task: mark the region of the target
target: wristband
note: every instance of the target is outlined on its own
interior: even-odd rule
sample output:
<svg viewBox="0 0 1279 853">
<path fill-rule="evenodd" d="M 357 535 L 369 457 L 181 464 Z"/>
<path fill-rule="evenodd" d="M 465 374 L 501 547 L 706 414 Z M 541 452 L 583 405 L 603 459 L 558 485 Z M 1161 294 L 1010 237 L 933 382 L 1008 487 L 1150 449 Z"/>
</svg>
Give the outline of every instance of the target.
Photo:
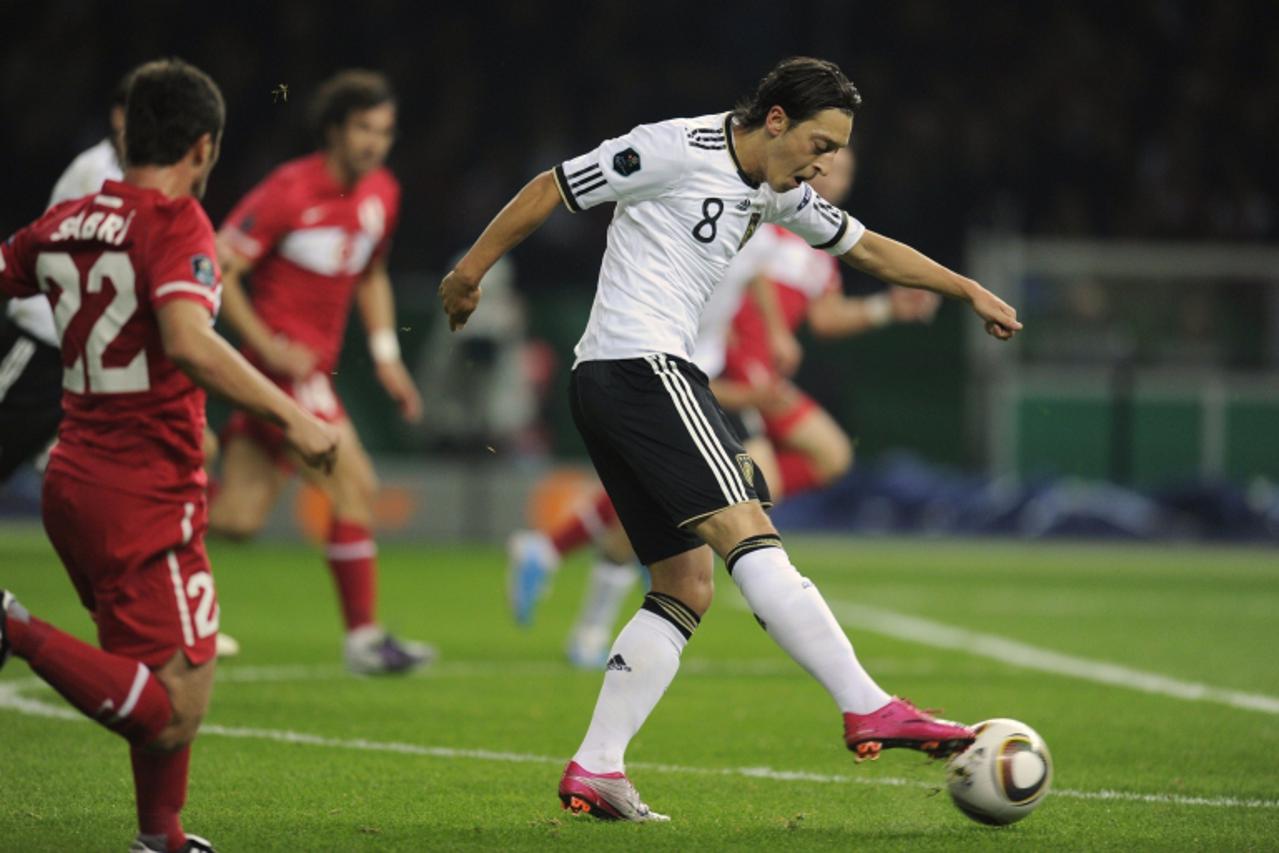
<svg viewBox="0 0 1279 853">
<path fill-rule="evenodd" d="M 374 361 L 378 363 L 384 363 L 398 361 L 401 355 L 398 339 L 394 330 L 389 328 L 382 328 L 370 332 L 368 338 L 369 351 Z"/>
<path fill-rule="evenodd" d="M 887 293 L 879 293 L 863 299 L 863 309 L 869 322 L 872 327 L 882 327 L 891 323 L 893 319 L 893 308 L 891 296 Z"/>
</svg>

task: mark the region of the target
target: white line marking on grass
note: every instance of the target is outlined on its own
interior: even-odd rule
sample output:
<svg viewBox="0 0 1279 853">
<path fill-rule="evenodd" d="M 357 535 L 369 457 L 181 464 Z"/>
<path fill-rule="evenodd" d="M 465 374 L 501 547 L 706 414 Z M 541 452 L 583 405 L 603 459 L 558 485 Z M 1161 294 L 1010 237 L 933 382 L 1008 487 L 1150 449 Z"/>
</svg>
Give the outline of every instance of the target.
<svg viewBox="0 0 1279 853">
<path fill-rule="evenodd" d="M 889 610 L 848 602 L 829 600 L 832 610 L 843 625 L 913 642 L 989 658 L 1017 666 L 1189 701 L 1211 702 L 1247 710 L 1279 715 L 1279 697 L 1245 692 L 1177 679 L 1156 673 L 1138 670 L 1112 663 L 1077 657 L 1033 646 L 996 635 L 980 633 Z"/>
<path fill-rule="evenodd" d="M 542 676 L 564 675 L 584 671 L 572 669 L 569 664 L 553 661 L 494 661 L 445 661 L 436 663 L 408 675 L 409 678 L 422 678 Z M 216 678 L 221 683 L 268 683 L 300 681 L 346 680 L 352 677 L 343 666 L 317 664 L 247 665 L 232 663 L 219 664 Z M 806 677 L 798 667 L 788 660 L 770 659 L 708 660 L 694 658 L 683 662 L 680 670 L 686 674 L 721 676 L 765 676 L 774 675 Z"/>
<path fill-rule="evenodd" d="M 401 742 L 334 738 L 303 732 L 207 724 L 201 727 L 201 735 L 358 751 L 388 753 L 423 757 L 562 766 L 565 758 L 512 752 L 429 746 Z M 645 762 L 631 762 L 630 769 L 675 774 L 762 779 L 775 781 L 908 788 L 940 792 L 941 786 L 916 780 L 897 777 L 858 776 L 779 770 L 767 767 L 742 767 L 708 768 Z M 1139 793 L 1109 790 L 1093 791 L 1054 789 L 1051 795 L 1069 799 L 1226 808 L 1279 809 L 1279 800 Z M 31 716 L 59 720 L 86 721 L 85 717 L 67 707 L 50 705 L 19 695 L 19 686 L 35 684 L 35 679 L 0 683 L 0 708 Z"/>
</svg>

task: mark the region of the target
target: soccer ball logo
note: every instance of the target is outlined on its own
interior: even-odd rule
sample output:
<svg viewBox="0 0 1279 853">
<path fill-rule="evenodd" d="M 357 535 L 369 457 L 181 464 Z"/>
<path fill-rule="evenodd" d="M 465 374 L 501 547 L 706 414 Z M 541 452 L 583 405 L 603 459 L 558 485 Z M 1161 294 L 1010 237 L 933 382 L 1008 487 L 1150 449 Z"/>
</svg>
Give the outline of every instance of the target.
<svg viewBox="0 0 1279 853">
<path fill-rule="evenodd" d="M 1051 787 L 1053 767 L 1050 753 L 1042 738 L 1030 727 L 1019 721 L 999 718 L 985 721 L 975 726 L 977 737 L 974 743 L 948 763 L 948 789 L 954 803 L 966 815 L 976 821 L 992 825 L 1006 825 L 1021 820 L 1037 808 Z"/>
</svg>

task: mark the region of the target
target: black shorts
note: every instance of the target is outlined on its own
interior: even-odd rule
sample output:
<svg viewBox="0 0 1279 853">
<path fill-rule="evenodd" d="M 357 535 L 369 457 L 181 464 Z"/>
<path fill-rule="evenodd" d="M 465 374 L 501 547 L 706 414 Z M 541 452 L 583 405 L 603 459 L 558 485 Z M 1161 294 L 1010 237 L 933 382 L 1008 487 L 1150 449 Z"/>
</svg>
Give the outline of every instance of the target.
<svg viewBox="0 0 1279 853">
<path fill-rule="evenodd" d="M 6 323 L 0 330 L 0 482 L 5 481 L 21 465 L 35 457 L 53 441 L 61 418 L 62 366 L 60 351 L 25 333 L 11 323 Z"/>
<path fill-rule="evenodd" d="M 574 369 L 570 385 L 571 412 L 596 469 L 641 562 L 648 565 L 698 547 L 703 543 L 688 527 L 729 506 L 756 500 L 770 507 L 769 489 L 710 391 L 705 375 L 689 362 L 666 354 L 632 359 L 582 362 Z"/>
</svg>

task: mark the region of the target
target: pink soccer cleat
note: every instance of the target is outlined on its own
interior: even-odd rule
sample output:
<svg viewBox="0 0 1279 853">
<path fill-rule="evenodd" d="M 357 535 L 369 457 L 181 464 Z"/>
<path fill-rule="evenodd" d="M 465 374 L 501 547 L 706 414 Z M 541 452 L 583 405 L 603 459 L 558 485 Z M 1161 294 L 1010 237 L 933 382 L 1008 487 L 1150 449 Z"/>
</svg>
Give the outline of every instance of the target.
<svg viewBox="0 0 1279 853">
<path fill-rule="evenodd" d="M 844 713 L 845 741 L 848 749 L 855 752 L 857 762 L 876 759 L 883 748 L 908 748 L 923 751 L 935 758 L 945 758 L 964 749 L 975 740 L 975 734 L 971 728 L 954 722 L 935 718 L 930 714 L 917 708 L 907 700 L 894 697 L 888 704 L 868 714 L 863 715 Z"/>
<path fill-rule="evenodd" d="M 570 761 L 561 779 L 558 792 L 563 808 L 576 815 L 585 814 L 604 820 L 655 821 L 668 821 L 669 817 L 652 811 L 641 799 L 635 787 L 622 772 L 599 774 L 590 772 L 574 761 Z"/>
</svg>

